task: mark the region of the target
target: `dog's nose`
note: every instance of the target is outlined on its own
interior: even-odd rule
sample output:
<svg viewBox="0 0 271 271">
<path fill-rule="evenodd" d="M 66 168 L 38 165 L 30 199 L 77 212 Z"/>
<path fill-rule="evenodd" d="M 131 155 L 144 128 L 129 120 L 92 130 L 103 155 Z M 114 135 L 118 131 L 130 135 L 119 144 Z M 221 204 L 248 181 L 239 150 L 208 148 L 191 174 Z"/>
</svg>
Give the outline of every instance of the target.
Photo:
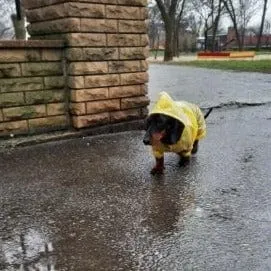
<svg viewBox="0 0 271 271">
<path fill-rule="evenodd" d="M 145 145 L 150 145 L 150 140 L 146 138 L 145 139 L 144 137 L 143 142 Z"/>
</svg>

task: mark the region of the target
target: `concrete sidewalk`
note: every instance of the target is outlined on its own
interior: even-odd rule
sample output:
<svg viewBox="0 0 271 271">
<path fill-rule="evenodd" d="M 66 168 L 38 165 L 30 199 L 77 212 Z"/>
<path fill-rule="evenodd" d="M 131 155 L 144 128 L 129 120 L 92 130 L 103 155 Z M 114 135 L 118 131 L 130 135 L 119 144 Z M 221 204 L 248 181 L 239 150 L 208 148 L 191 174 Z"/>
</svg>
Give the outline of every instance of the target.
<svg viewBox="0 0 271 271">
<path fill-rule="evenodd" d="M 188 168 L 178 168 L 178 158 L 173 154 L 167 154 L 165 161 L 165 175 L 153 177 L 149 173 L 154 161 L 150 149 L 142 144 L 143 131 L 135 131 L 90 137 L 83 137 L 5 150 L 0 153 L 0 270 L 12 271 L 17 270 L 74 270 L 78 271 L 91 270 L 132 270 L 171 270 L 271 270 L 271 210 L 271 171 L 270 167 L 271 153 L 271 106 L 267 103 L 260 106 L 230 105 L 232 89 L 219 98 L 218 89 L 214 88 L 208 91 L 204 74 L 188 69 L 187 74 L 191 72 L 200 76 L 203 90 L 200 97 L 205 97 L 202 104 L 222 102 L 227 104 L 214 110 L 207 120 L 208 136 L 201 142 L 198 154 L 194 156 Z M 255 85 L 241 95 L 237 85 L 236 90 L 238 96 L 246 101 L 254 94 L 266 92 L 266 84 L 254 77 Z M 151 67 L 151 96 L 163 85 L 155 81 L 154 75 L 158 78 L 172 70 L 161 71 L 155 67 Z M 178 96 L 179 83 L 169 78 L 163 81 L 164 86 L 170 83 L 167 90 L 174 96 Z M 192 89 L 182 92 L 182 96 L 198 99 L 198 93 L 194 93 L 193 82 L 185 84 Z M 240 90 L 252 82 L 254 78 L 241 75 L 243 79 L 240 84 Z M 269 91 L 265 98 L 271 98 Z M 181 75 L 185 70 L 179 69 Z"/>
<path fill-rule="evenodd" d="M 143 132 L 132 132 L 47 143 L 34 146 L 25 147 L 0 154 L 1 187 L 0 192 L 1 202 L 0 227 L 1 239 L 0 262 L 1 270 L 262 270 L 269 270 L 271 251 L 271 223 L 270 208 L 271 201 L 270 164 L 271 142 L 270 107 L 260 107 L 226 110 L 218 109 L 208 119 L 208 137 L 201 143 L 199 153 L 193 158 L 190 167 L 182 169 L 177 166 L 178 158 L 174 155 L 167 155 L 165 176 L 152 177 L 149 172 L 153 164 L 153 159 L 148 149 L 142 143 Z"/>
</svg>

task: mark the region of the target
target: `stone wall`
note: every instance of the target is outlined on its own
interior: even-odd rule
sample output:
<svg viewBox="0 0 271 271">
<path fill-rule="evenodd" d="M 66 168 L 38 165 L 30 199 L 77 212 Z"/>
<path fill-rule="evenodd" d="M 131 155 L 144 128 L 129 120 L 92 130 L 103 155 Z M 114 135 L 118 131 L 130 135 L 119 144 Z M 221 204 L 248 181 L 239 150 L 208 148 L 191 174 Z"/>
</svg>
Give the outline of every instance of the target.
<svg viewBox="0 0 271 271">
<path fill-rule="evenodd" d="M 0 135 L 16 133 L 31 133 L 58 129 L 67 127 L 69 122 L 66 112 L 67 101 L 66 97 L 65 84 L 63 73 L 63 41 L 56 42 L 40 41 L 0 41 Z"/>
<path fill-rule="evenodd" d="M 33 39 L 64 39 L 67 45 L 66 56 L 68 63 L 68 84 L 71 95 L 71 102 L 70 106 L 74 128 L 81 128 L 142 118 L 146 115 L 146 107 L 148 103 L 146 84 L 148 80 L 146 57 L 147 53 L 146 47 L 148 43 L 146 24 L 146 0 L 70 0 L 66 1 L 60 0 L 26 0 L 28 9 L 27 16 L 30 23 L 29 32 Z"/>
<path fill-rule="evenodd" d="M 146 21 L 147 14 L 146 10 L 147 0 L 24 0 L 24 4 L 31 37 L 29 41 L 0 42 L 0 135 L 5 135 L 11 133 L 31 133 L 69 127 L 78 129 L 106 125 L 143 119 L 146 115 L 149 102 L 147 95 L 148 67 L 146 60 L 148 53 L 147 47 L 148 43 Z"/>
</svg>

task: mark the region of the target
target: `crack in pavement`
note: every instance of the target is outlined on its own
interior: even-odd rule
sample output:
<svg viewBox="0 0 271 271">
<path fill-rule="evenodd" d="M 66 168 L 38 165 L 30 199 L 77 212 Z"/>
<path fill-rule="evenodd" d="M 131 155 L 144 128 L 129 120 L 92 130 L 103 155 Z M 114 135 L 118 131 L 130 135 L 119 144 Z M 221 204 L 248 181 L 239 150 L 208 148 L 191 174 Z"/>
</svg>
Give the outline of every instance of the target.
<svg viewBox="0 0 271 271">
<path fill-rule="evenodd" d="M 263 102 L 245 102 L 233 101 L 229 101 L 231 102 L 221 103 L 217 105 L 206 107 L 201 107 L 202 110 L 207 110 L 212 108 L 223 109 L 223 108 L 230 109 L 240 108 L 251 107 L 258 106 L 271 105 L 271 101 Z"/>
</svg>

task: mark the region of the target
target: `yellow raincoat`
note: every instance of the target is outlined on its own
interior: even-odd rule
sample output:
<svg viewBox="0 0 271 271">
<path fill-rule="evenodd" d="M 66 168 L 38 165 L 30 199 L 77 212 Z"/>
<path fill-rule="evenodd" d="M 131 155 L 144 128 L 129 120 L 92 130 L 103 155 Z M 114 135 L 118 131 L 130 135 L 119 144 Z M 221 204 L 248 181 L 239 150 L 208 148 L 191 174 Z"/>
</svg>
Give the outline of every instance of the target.
<svg viewBox="0 0 271 271">
<path fill-rule="evenodd" d="M 204 116 L 200 109 L 197 105 L 193 104 L 183 101 L 175 101 L 165 92 L 161 92 L 158 100 L 155 104 L 149 115 L 156 114 L 163 114 L 174 118 L 178 120 L 183 123 L 185 127 L 181 137 L 177 143 L 173 145 L 166 145 L 161 143 L 157 146 L 152 146 L 153 153 L 156 158 L 160 158 L 163 157 L 164 152 L 173 152 L 178 153 L 185 157 L 190 156 L 193 148 L 194 141 L 202 139 L 206 136 L 206 126 Z"/>
</svg>

